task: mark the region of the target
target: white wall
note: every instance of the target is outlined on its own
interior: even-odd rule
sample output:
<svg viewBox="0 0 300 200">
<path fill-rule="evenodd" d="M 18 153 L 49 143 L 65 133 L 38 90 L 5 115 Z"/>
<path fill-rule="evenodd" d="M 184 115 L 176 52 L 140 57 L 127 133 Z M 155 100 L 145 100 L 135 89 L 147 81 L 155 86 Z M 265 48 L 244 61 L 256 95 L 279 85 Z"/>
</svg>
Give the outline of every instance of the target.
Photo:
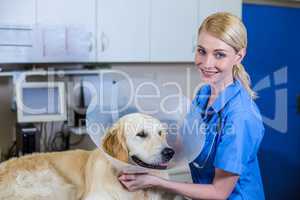
<svg viewBox="0 0 300 200">
<path fill-rule="evenodd" d="M 193 64 L 179 64 L 173 63 L 175 64 L 139 64 L 113 65 L 112 68 L 126 72 L 132 78 L 147 78 L 152 79 L 155 83 L 155 81 L 164 83 L 169 82 L 175 82 L 179 84 L 184 94 L 185 95 L 191 98 L 193 95 L 195 87 L 200 83 L 200 80 L 197 72 Z"/>
</svg>

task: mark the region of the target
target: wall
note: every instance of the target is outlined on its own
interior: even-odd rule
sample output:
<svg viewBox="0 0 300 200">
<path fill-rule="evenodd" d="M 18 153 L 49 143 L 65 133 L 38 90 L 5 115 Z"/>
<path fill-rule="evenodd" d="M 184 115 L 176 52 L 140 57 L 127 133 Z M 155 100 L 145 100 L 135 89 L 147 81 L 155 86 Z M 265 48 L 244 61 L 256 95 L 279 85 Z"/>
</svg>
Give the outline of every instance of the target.
<svg viewBox="0 0 300 200">
<path fill-rule="evenodd" d="M 135 64 L 124 64 L 122 65 L 113 65 L 113 69 L 121 70 L 129 74 L 133 78 L 149 78 L 155 81 L 164 82 L 175 82 L 179 84 L 184 94 L 189 97 L 192 98 L 194 90 L 197 86 L 199 84 L 199 80 L 198 73 L 192 64 Z"/>
<path fill-rule="evenodd" d="M 299 157 L 300 151 L 300 115 L 296 111 L 296 96 L 300 94 L 299 62 L 300 32 L 300 8 L 273 7 L 269 6 L 244 4 L 243 9 L 243 19 L 247 27 L 249 43 L 248 48 L 248 54 L 244 63 L 250 74 L 253 80 L 253 85 L 260 88 L 258 93 L 260 97 L 257 102 L 264 117 L 266 132 L 263 140 L 259 157 L 261 164 L 261 169 L 266 195 L 266 199 L 278 200 L 283 199 L 300 199 L 300 161 Z M 284 115 L 287 111 L 287 117 Z M 270 82 L 269 87 L 267 82 Z"/>
<path fill-rule="evenodd" d="M 2 152 L 6 152 L 11 145 L 11 139 L 13 131 L 13 128 L 16 121 L 16 118 L 10 109 L 10 104 L 12 96 L 12 88 L 10 82 L 8 78 L 1 78 L 0 81 L 0 148 Z"/>
</svg>

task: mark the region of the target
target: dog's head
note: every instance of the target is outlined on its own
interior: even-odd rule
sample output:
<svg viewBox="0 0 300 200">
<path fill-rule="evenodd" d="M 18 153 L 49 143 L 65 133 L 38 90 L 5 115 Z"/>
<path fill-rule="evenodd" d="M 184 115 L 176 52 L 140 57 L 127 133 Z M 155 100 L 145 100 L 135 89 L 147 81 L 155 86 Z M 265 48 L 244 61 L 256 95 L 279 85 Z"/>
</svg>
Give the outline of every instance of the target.
<svg viewBox="0 0 300 200">
<path fill-rule="evenodd" d="M 168 161 L 170 161 L 174 154 L 174 150 L 169 147 L 166 140 L 166 131 L 160 121 L 148 115 L 137 113 L 133 113 L 123 117 L 110 128 L 103 141 L 102 146 L 106 153 L 119 160 L 123 161 L 127 163 L 132 162 L 143 167 L 158 169 L 166 169 Z"/>
</svg>

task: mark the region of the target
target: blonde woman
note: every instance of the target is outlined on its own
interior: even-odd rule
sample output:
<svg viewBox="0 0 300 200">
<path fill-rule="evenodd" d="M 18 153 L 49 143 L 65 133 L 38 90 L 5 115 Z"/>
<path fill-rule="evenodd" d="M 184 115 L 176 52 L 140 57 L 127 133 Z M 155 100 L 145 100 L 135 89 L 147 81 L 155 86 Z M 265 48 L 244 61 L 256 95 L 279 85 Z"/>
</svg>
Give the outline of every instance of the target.
<svg viewBox="0 0 300 200">
<path fill-rule="evenodd" d="M 136 174 L 122 174 L 119 178 L 120 182 L 130 191 L 151 187 L 160 187 L 181 195 L 194 199 L 227 199 L 236 200 L 241 199 L 256 200 L 260 200 L 264 199 L 264 195 L 257 154 L 264 133 L 264 129 L 260 113 L 254 101 L 256 96 L 255 92 L 251 89 L 249 76 L 241 64 L 241 62 L 246 53 L 247 41 L 247 36 L 246 29 L 240 19 L 228 13 L 216 13 L 206 18 L 199 29 L 197 50 L 195 56 L 195 64 L 201 76 L 201 80 L 208 84 L 201 87 L 193 101 L 191 111 L 193 115 L 187 115 L 187 120 L 190 122 L 197 120 L 205 123 L 207 128 L 205 130 L 206 138 L 203 150 L 199 154 L 199 155 L 190 165 L 193 184 L 174 182 L 166 180 L 147 174 L 140 175 Z"/>
</svg>

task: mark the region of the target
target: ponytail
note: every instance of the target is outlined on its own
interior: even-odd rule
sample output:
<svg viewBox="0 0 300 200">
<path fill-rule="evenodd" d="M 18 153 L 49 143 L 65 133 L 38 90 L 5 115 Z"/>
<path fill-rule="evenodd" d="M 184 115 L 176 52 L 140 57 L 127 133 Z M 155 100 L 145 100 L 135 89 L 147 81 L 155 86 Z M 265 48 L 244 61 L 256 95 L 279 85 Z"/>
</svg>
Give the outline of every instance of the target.
<svg viewBox="0 0 300 200">
<path fill-rule="evenodd" d="M 246 71 L 242 64 L 238 64 L 233 66 L 233 72 L 232 70 L 234 80 L 240 80 L 242 84 L 246 90 L 249 94 L 252 99 L 256 99 L 258 97 L 256 92 L 251 88 L 251 82 L 249 74 Z"/>
</svg>

